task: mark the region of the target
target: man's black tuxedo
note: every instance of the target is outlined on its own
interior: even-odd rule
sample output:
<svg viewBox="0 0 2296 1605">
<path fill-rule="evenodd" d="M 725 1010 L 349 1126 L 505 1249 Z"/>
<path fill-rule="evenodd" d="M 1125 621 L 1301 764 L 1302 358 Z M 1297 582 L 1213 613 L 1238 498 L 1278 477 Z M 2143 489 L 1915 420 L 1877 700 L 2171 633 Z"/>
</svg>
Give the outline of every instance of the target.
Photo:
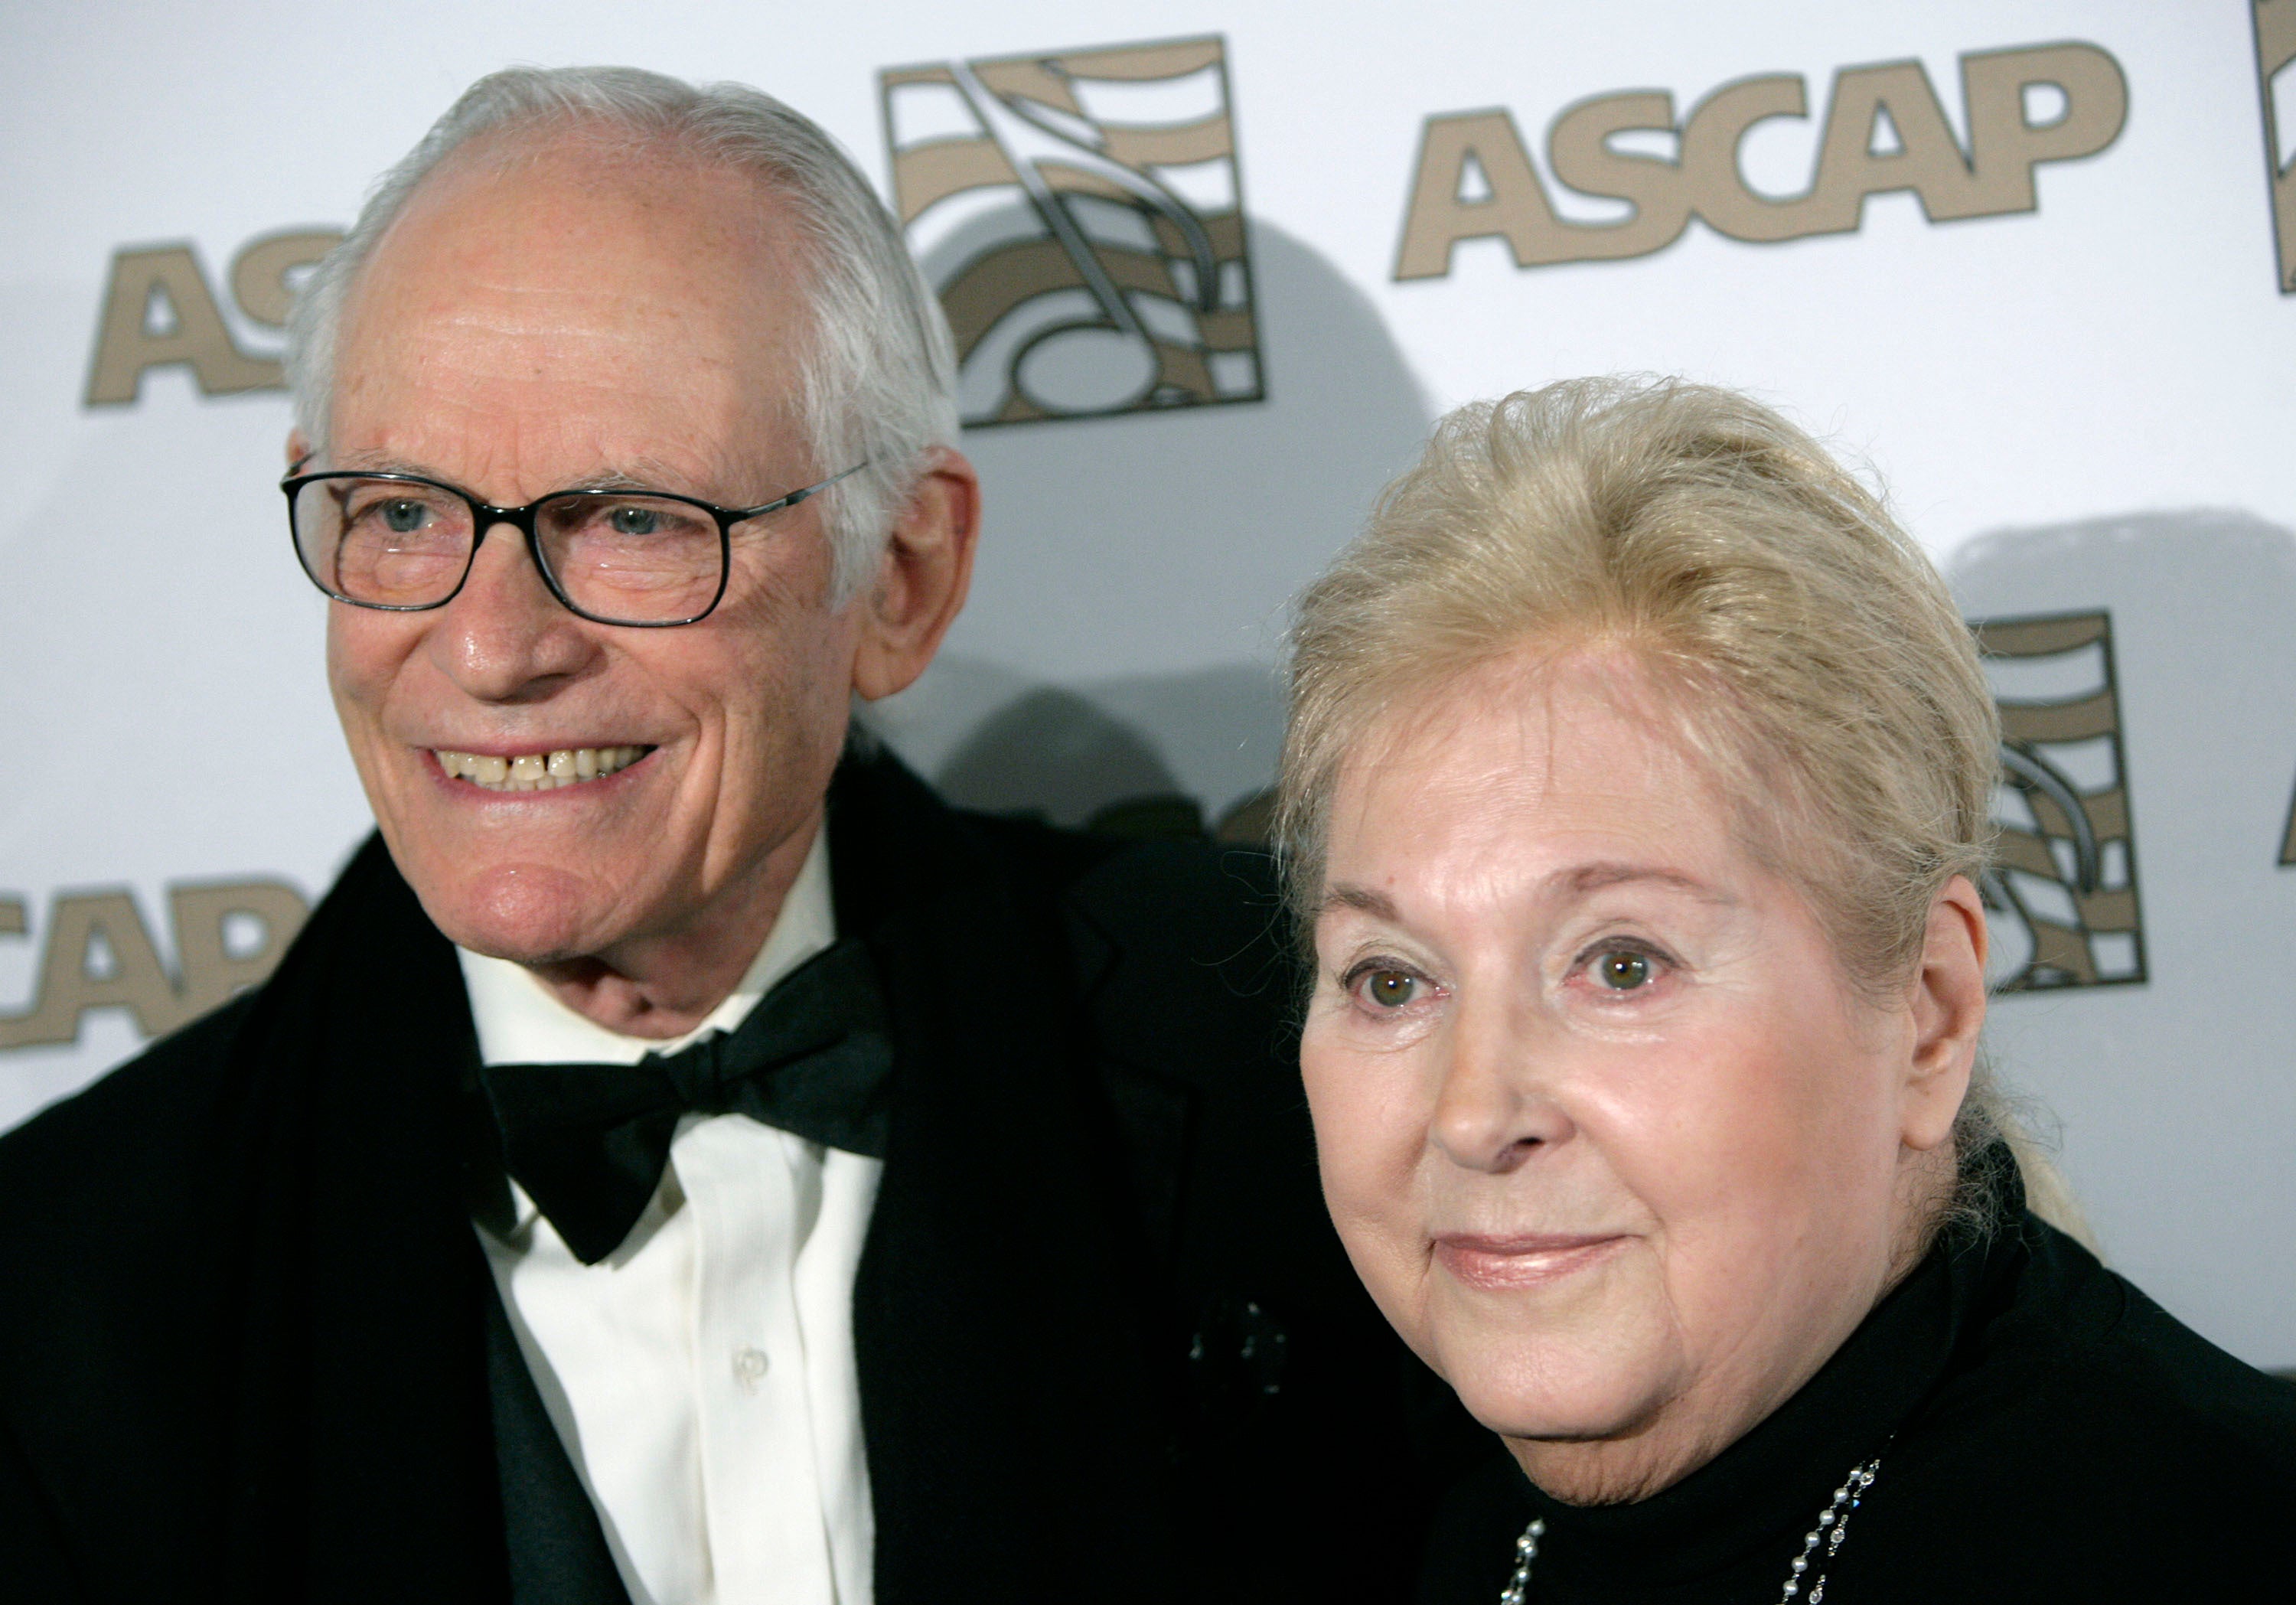
<svg viewBox="0 0 2296 1605">
<path fill-rule="evenodd" d="M 1375 1600 L 1406 1596 L 1434 1484 L 1471 1442 L 1448 1396 L 1400 1349 L 1358 1287 L 1321 1211 L 1288 1019 L 1294 993 L 1265 859 L 1190 844 L 1118 844 L 951 810 L 888 757 L 849 757 L 832 788 L 829 822 L 838 929 L 866 941 L 890 1010 L 896 1057 L 885 1167 L 853 1294 L 862 1413 L 877 1522 L 875 1592 L 881 1602 Z M 0 1597 L 49 1601 L 611 1600 L 621 1593 L 578 1484 L 516 1357 L 471 1221 L 501 1174 L 473 1079 L 475 1042 L 456 960 L 375 840 L 360 850 L 267 985 L 194 1024 L 0 1142 Z"/>
</svg>

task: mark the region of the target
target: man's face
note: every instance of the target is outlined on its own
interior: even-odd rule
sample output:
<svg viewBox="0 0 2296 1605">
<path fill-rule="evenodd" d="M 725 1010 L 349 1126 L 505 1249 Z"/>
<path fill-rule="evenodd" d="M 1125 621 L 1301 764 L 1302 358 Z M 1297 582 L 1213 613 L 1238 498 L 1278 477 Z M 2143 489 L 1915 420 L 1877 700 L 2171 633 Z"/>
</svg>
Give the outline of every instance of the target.
<svg viewBox="0 0 2296 1605">
<path fill-rule="evenodd" d="M 815 501 L 735 528 L 724 601 L 701 623 L 657 630 L 591 624 L 554 600 L 514 529 L 492 530 L 462 592 L 442 609 L 404 614 L 331 606 L 329 679 L 350 749 L 389 847 L 434 921 L 458 944 L 531 964 L 611 954 L 619 944 L 685 935 L 756 899 L 774 864 L 803 849 L 843 738 L 861 610 L 828 607 L 832 562 Z M 851 465 L 815 462 L 794 415 L 804 292 L 795 263 L 776 240 L 777 212 L 745 177 L 663 156 L 615 156 L 563 143 L 524 150 L 508 165 L 482 150 L 450 158 L 408 204 L 357 281 L 340 330 L 331 438 L 314 468 L 388 468 L 439 479 L 497 505 L 521 505 L 562 488 L 636 484 L 736 507 L 757 505 Z M 439 752 L 509 761 L 514 777 L 561 753 L 575 783 L 517 790 L 442 767 Z"/>
</svg>

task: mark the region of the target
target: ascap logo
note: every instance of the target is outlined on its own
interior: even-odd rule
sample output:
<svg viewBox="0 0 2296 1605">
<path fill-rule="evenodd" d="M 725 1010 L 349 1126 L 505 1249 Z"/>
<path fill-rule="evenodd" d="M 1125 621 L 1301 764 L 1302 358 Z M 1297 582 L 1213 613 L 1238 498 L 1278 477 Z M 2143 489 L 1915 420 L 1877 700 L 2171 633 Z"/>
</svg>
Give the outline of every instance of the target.
<svg viewBox="0 0 2296 1605">
<path fill-rule="evenodd" d="M 1980 621 L 1972 625 L 1988 661 L 2003 723 L 2002 779 L 1997 792 L 1997 858 L 1980 888 L 1992 916 L 1996 990 L 2008 992 L 2144 982 L 2146 969 L 2109 615 L 2101 611 Z"/>
<path fill-rule="evenodd" d="M 2296 293 L 2296 0 L 2252 0 L 2269 191 L 2277 255 L 2279 286 L 2283 293 Z"/>
<path fill-rule="evenodd" d="M 144 375 L 155 367 L 186 366 L 203 396 L 221 396 L 278 388 L 284 382 L 278 357 L 244 349 L 234 340 L 218 300 L 191 243 L 125 248 L 115 253 L 99 319 L 94 354 L 85 398 L 87 406 L 133 404 L 138 397 Z M 314 265 L 343 237 L 338 232 L 304 229 L 263 235 L 240 250 L 228 273 L 232 300 L 246 320 L 266 330 L 280 330 L 286 323 L 296 274 Z"/>
<path fill-rule="evenodd" d="M 1139 45 L 939 63 L 888 70 L 881 75 L 897 207 L 908 240 L 952 323 L 960 364 L 960 411 L 968 426 L 1256 400 L 1265 395 L 1222 40 L 1208 37 Z"/>
<path fill-rule="evenodd" d="M 1663 91 L 1620 92 L 1579 102 L 1560 113 L 1548 131 L 1546 154 L 1556 180 L 1578 194 L 1625 205 L 1631 215 L 1612 223 L 1569 222 L 1556 211 L 1510 112 L 1493 109 L 1428 119 L 1393 276 L 1399 282 L 1446 275 L 1459 242 L 1495 236 L 1507 241 L 1518 267 L 1646 256 L 1675 242 L 1694 216 L 1732 240 L 1768 242 L 1858 229 L 1866 195 L 1911 190 L 1931 223 L 2037 210 L 2036 167 L 2098 153 L 2116 138 L 2126 119 L 2128 86 L 2115 58 L 2093 44 L 2065 43 L 1966 54 L 1959 60 L 1968 144 L 1957 139 L 1923 65 L 1910 60 L 1847 68 L 1836 73 L 1808 186 L 1798 195 L 1770 195 L 1749 182 L 1742 159 L 1751 135 L 1769 120 L 1808 117 L 1808 86 L 1799 75 L 1745 78 L 1714 90 L 1677 122 L 1672 94 Z M 2288 9 L 2296 0 L 2258 0 Z"/>
<path fill-rule="evenodd" d="M 308 907 L 300 891 L 279 880 L 192 882 L 174 884 L 167 889 L 176 959 L 174 973 L 164 963 L 132 893 L 125 888 L 59 894 L 51 901 L 29 1007 L 0 1015 L 0 1050 L 74 1042 L 86 1011 L 123 1008 L 147 1037 L 168 1032 L 266 978 L 304 921 Z M 25 902 L 0 897 L 0 938 L 29 936 Z"/>
</svg>

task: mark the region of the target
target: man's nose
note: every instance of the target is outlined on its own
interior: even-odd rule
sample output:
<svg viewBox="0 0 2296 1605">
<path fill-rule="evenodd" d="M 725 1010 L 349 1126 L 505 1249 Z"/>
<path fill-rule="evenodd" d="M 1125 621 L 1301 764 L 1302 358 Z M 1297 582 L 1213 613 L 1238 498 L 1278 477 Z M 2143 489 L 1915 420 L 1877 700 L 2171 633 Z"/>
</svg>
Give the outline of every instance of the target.
<svg viewBox="0 0 2296 1605">
<path fill-rule="evenodd" d="M 1463 998 L 1450 1023 L 1442 1080 L 1430 1126 L 1430 1142 L 1456 1164 L 1472 1170 L 1497 1174 L 1515 1169 L 1542 1146 L 1568 1140 L 1576 1127 L 1553 1093 L 1550 1057 L 1554 1046 L 1523 1012 L 1490 999 Z"/>
<path fill-rule="evenodd" d="M 520 701 L 541 698 L 583 668 L 597 650 L 586 626 L 553 596 L 520 530 L 505 523 L 483 529 L 470 572 L 461 590 L 443 610 L 430 642 L 442 670 L 470 696 L 486 701 Z"/>
</svg>

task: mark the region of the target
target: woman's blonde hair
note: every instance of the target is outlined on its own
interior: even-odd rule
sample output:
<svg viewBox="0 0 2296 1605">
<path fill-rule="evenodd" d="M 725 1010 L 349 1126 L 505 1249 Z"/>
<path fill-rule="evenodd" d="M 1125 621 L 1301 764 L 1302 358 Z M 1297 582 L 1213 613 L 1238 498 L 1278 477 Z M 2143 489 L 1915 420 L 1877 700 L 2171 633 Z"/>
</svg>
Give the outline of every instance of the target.
<svg viewBox="0 0 2296 1605">
<path fill-rule="evenodd" d="M 1291 643 L 1290 706 L 1275 824 L 1303 929 L 1321 891 L 1329 805 L 1344 764 L 1395 710 L 1492 661 L 1521 651 L 1620 650 L 1631 654 L 1734 806 L 1740 837 L 1762 863 L 1800 889 L 1829 932 L 1848 978 L 1874 996 L 1898 989 L 1915 972 L 1934 897 L 1956 874 L 1977 879 L 1990 853 L 2000 724 L 1972 638 L 1934 566 L 1874 494 L 1802 430 L 1742 394 L 1675 380 L 1576 380 L 1462 408 L 1442 420 L 1419 463 L 1382 493 L 1367 528 L 1301 597 Z M 2028 1147 L 1981 1066 L 1955 1133 L 1961 1172 L 1973 1178 L 2001 1146 Z"/>
</svg>

